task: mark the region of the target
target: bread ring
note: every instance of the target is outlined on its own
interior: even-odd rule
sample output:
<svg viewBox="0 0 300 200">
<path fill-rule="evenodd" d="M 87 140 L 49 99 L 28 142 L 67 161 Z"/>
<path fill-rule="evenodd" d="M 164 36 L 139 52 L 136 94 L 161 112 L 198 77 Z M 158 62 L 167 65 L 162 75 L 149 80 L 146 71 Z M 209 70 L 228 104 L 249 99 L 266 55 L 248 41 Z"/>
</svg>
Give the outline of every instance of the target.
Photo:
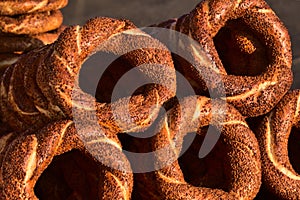
<svg viewBox="0 0 300 200">
<path fill-rule="evenodd" d="M 290 135 L 292 131 L 292 127 L 299 128 L 300 114 L 299 110 L 300 100 L 300 90 L 295 90 L 287 93 L 273 110 L 266 116 L 264 118 L 257 132 L 257 136 L 259 143 L 261 152 L 262 162 L 263 182 L 270 191 L 283 199 L 300 199 L 300 175 L 294 169 L 290 162 L 288 150 L 288 143 Z"/>
<path fill-rule="evenodd" d="M 275 106 L 288 90 L 292 83 L 291 61 L 292 62 L 290 38 L 288 34 L 287 30 L 279 19 L 264 0 L 238 0 L 234 1 L 228 0 L 204 0 L 198 4 L 194 10 L 188 15 L 183 16 L 175 23 L 167 25 L 178 31 L 189 35 L 200 44 L 209 55 L 215 64 L 215 68 L 207 69 L 201 69 L 206 76 L 207 81 L 205 81 L 207 88 L 203 88 L 203 79 L 200 74 L 195 73 L 192 67 L 185 63 L 180 62 L 178 65 L 184 65 L 184 72 L 194 82 L 198 83 L 198 91 L 208 90 L 219 92 L 221 79 L 224 84 L 227 101 L 235 106 L 242 114 L 250 117 L 257 116 L 267 113 Z M 222 78 L 217 78 L 219 74 Z"/>
<path fill-rule="evenodd" d="M 11 78 L 13 72 L 15 68 L 19 68 L 24 67 L 24 69 L 27 67 L 26 62 L 32 62 L 30 63 L 39 62 L 43 60 L 37 58 L 39 50 L 37 49 L 31 51 L 27 54 L 20 55 L 18 62 L 16 62 L 17 66 L 15 67 L 12 65 L 7 68 L 4 73 L 1 80 L 2 80 L 1 91 L 3 96 L 1 96 L 1 109 L 3 114 L 2 118 L 5 123 L 10 124 L 9 121 L 14 121 L 15 125 L 12 126 L 13 130 L 22 131 L 30 128 L 29 126 L 23 129 L 15 128 L 24 126 L 22 120 L 18 120 L 17 113 L 13 110 L 18 110 L 18 112 L 22 113 L 24 116 L 29 115 L 24 108 L 30 108 L 30 106 L 33 106 L 33 103 L 29 104 L 29 101 L 24 89 L 17 91 L 22 93 L 22 99 L 17 98 L 16 92 L 15 94 L 12 94 L 12 90 L 9 91 L 9 85 L 13 83 L 10 82 L 16 80 L 16 79 Z M 48 118 L 48 122 L 42 118 L 36 117 L 35 122 L 38 124 L 40 129 L 42 127 L 49 122 Z M 23 103 L 18 106 L 15 101 L 20 99 Z M 31 88 L 35 88 L 33 82 L 31 82 Z M 40 93 L 33 93 L 32 95 L 38 96 Z M 24 88 L 24 83 L 23 81 L 24 77 L 22 77 L 22 84 Z M 24 106 L 24 100 L 28 104 Z M 25 75 L 24 71 L 20 72 Z M 8 105 L 13 102 L 14 104 Z M 30 66 L 29 68 L 26 70 L 30 70 Z M 32 67 L 36 65 L 31 65 Z M 25 78 L 30 78 L 29 76 Z M 35 117 L 30 117 L 33 119 Z M 54 120 L 56 118 L 51 118 Z M 27 57 L 28 55 L 28 59 L 26 59 Z"/>
<path fill-rule="evenodd" d="M 54 10 L 46 12 L 29 14 L 25 15 L 21 15 L 16 17 L 4 16 L 0 16 L 0 29 L 1 31 L 6 33 L 21 34 L 28 34 L 32 35 L 47 32 L 56 29 L 61 26 L 61 25 L 63 21 L 63 16 L 60 10 Z"/>
<path fill-rule="evenodd" d="M 161 127 L 154 143 L 154 148 L 158 152 L 156 155 L 156 162 L 158 169 L 156 172 L 156 179 L 161 193 L 165 199 L 253 199 L 259 191 L 261 180 L 261 168 L 259 147 L 255 136 L 246 123 L 244 118 L 233 106 L 227 105 L 227 112 L 222 109 L 222 101 L 217 101 L 213 102 L 209 99 L 205 97 L 187 97 L 177 106 L 172 109 L 167 116 L 162 119 Z M 229 147 L 226 151 L 229 160 L 227 172 L 231 171 L 227 178 L 229 181 L 227 191 L 202 187 L 196 187 L 189 184 L 185 181 L 183 174 L 177 160 L 183 144 L 183 138 L 187 133 L 196 131 L 201 127 L 209 125 L 214 125 L 221 133 L 224 138 L 223 142 Z M 219 120 L 224 111 L 226 112 L 223 123 Z M 212 104 L 217 111 L 214 117 L 212 113 Z M 163 148 L 166 150 L 159 152 L 158 150 Z"/>
<path fill-rule="evenodd" d="M 131 130 L 137 128 L 144 128 L 150 124 L 155 114 L 149 114 L 149 109 L 154 105 L 159 106 L 167 100 L 175 95 L 176 85 L 175 72 L 170 52 L 159 41 L 152 38 L 144 33 L 137 30 L 131 31 L 136 27 L 131 23 L 124 20 L 118 20 L 107 18 L 96 18 L 89 21 L 82 27 L 77 26 L 69 27 L 62 33 L 56 42 L 48 46 L 34 50 L 25 55 L 16 63 L 12 66 L 8 68 L 2 78 L 1 87 L 1 106 L 2 112 L 6 114 L 2 120 L 9 124 L 17 130 L 25 130 L 34 126 L 41 127 L 47 122 L 59 119 L 73 118 L 74 107 L 91 111 L 96 108 L 84 107 L 79 103 L 73 102 L 72 97 L 74 90 L 79 92 L 78 96 L 88 99 L 83 101 L 85 106 L 89 102 L 95 102 L 94 98 L 78 89 L 78 81 L 81 65 L 87 58 L 97 51 L 102 44 L 106 44 L 101 51 L 109 51 L 117 55 L 121 55 L 126 52 L 125 58 L 134 66 L 139 66 L 145 64 L 156 64 L 162 66 L 149 70 L 143 69 L 142 74 L 155 83 L 164 83 L 165 85 L 154 84 L 143 93 L 128 97 L 110 104 L 102 103 L 96 103 L 97 115 L 100 121 L 99 123 L 107 128 L 111 128 L 113 132 L 121 132 Z M 129 125 L 126 121 L 120 125 L 125 127 L 120 127 L 114 123 L 112 118 L 114 114 L 111 107 L 115 107 L 118 111 L 123 112 L 127 100 L 130 101 L 129 109 L 132 117 L 134 116 L 135 123 Z M 135 48 L 141 44 L 148 45 L 144 50 L 135 50 L 128 53 L 118 44 L 127 42 L 123 40 L 133 36 L 135 37 L 134 43 L 126 49 Z M 119 37 L 122 41 L 117 41 L 105 42 L 114 35 Z M 120 114 L 119 117 L 124 118 L 124 114 Z M 157 73 L 152 72 L 157 69 Z M 159 113 L 156 108 L 155 112 Z"/>
<path fill-rule="evenodd" d="M 68 0 L 17 0 L 19 1 L 13 0 L 6 0 L 0 2 L 0 15 L 15 15 L 26 14 L 36 12 L 43 12 L 53 10 L 57 10 L 66 6 L 68 2 Z"/>
<path fill-rule="evenodd" d="M 56 199 L 56 193 L 63 193 L 77 199 L 81 199 L 85 198 L 92 199 L 130 199 L 133 183 L 132 173 L 119 171 L 102 165 L 97 159 L 87 159 L 90 154 L 86 152 L 83 144 L 76 134 L 76 130 L 73 121 L 66 120 L 50 124 L 34 134 L 26 134 L 20 135 L 13 140 L 7 145 L 0 164 L 0 180 L 1 184 L 0 189 L 0 196 L 2 200 L 21 199 L 38 199 L 35 194 L 43 195 L 40 190 L 40 184 L 43 184 L 43 174 L 55 160 L 67 152 L 74 151 L 75 149 L 83 155 L 89 163 L 93 163 L 94 170 L 89 172 L 93 177 L 93 185 L 87 188 L 87 192 L 92 192 L 91 187 L 96 188 L 95 196 L 90 196 L 92 193 L 81 193 L 83 188 L 77 188 L 76 183 L 72 182 L 72 177 L 77 175 L 72 173 L 72 166 L 68 165 L 69 169 L 64 170 L 63 168 L 59 169 L 63 174 L 61 176 L 65 175 L 65 182 L 73 191 L 68 194 L 68 190 L 64 191 L 60 191 L 54 188 L 54 183 L 48 182 L 46 191 L 53 191 L 49 194 L 52 199 Z M 119 162 L 129 166 L 128 160 L 119 149 L 111 145 L 100 140 L 91 141 L 90 145 L 98 146 L 96 144 L 106 145 L 119 161 Z M 115 134 L 109 139 L 120 145 Z M 9 135 L 1 138 L 0 142 L 9 140 Z M 69 162 L 64 160 L 66 165 Z M 81 175 L 85 169 L 82 169 Z M 51 179 L 50 176 L 45 178 Z"/>
</svg>

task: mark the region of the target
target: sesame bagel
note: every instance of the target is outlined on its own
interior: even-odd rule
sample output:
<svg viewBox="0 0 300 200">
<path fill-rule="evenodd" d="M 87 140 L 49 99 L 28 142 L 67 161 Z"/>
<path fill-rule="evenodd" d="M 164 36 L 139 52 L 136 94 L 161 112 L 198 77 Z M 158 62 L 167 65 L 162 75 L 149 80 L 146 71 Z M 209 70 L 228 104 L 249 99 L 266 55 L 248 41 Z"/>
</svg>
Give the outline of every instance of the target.
<svg viewBox="0 0 300 200">
<path fill-rule="evenodd" d="M 300 199 L 300 174 L 295 171 L 296 167 L 291 164 L 291 155 L 289 152 L 289 139 L 293 131 L 297 131 L 299 128 L 299 122 L 300 90 L 295 90 L 287 93 L 278 104 L 263 120 L 257 131 L 257 136 L 260 146 L 262 161 L 262 169 L 263 181 L 269 191 L 270 191 L 278 197 L 282 199 Z M 299 154 L 296 154 L 297 159 Z"/>
<path fill-rule="evenodd" d="M 200 44 L 211 59 L 214 64 L 211 68 L 207 68 L 200 66 L 193 66 L 189 63 L 180 59 L 175 55 L 175 65 L 187 78 L 195 89 L 197 93 L 202 95 L 211 92 L 222 93 L 223 85 L 225 89 L 226 100 L 237 108 L 243 115 L 251 117 L 262 115 L 270 111 L 279 101 L 289 89 L 293 81 L 291 67 L 292 59 L 290 38 L 287 29 L 265 1 L 261 0 L 238 0 L 234 1 L 228 0 L 203 0 L 189 14 L 181 17 L 176 20 L 172 20 L 156 25 L 162 26 L 176 30 L 188 35 Z M 197 57 L 197 52 L 193 47 L 190 51 Z M 195 68 L 199 71 L 195 73 Z"/>
<path fill-rule="evenodd" d="M 261 184 L 261 168 L 259 146 L 254 134 L 250 129 L 247 124 L 244 117 L 232 106 L 226 105 L 221 101 L 214 101 L 205 97 L 190 96 L 184 99 L 167 114 L 161 121 L 159 132 L 153 145 L 157 153 L 155 162 L 158 170 L 156 172 L 156 182 L 161 193 L 164 199 L 253 199 L 258 192 Z M 227 174 L 227 188 L 223 189 L 215 188 L 209 188 L 202 185 L 196 186 L 187 183 L 177 159 L 183 147 L 183 138 L 188 133 L 197 131 L 200 135 L 199 128 L 209 125 L 213 125 L 221 134 L 223 143 L 228 147 L 224 150 L 227 160 L 223 164 L 223 169 Z M 193 158 L 190 162 L 195 160 Z"/>
<path fill-rule="evenodd" d="M 0 15 L 14 15 L 27 14 L 37 12 L 42 12 L 54 10 L 57 10 L 66 6 L 68 2 L 67 0 L 16 0 L 6 0 L 0 2 Z"/>
<path fill-rule="evenodd" d="M 86 112 L 91 112 L 96 109 L 96 114 L 100 124 L 110 129 L 114 132 L 119 132 L 142 128 L 145 128 L 150 125 L 156 114 L 150 112 L 157 113 L 160 105 L 175 95 L 176 85 L 175 72 L 170 52 L 159 41 L 140 31 L 130 22 L 125 20 L 119 20 L 108 18 L 96 18 L 87 22 L 83 27 L 77 26 L 69 27 L 63 32 L 55 43 L 32 51 L 25 55 L 16 63 L 7 69 L 1 80 L 1 108 L 4 115 L 2 120 L 15 127 L 16 130 L 25 130 L 30 127 L 35 126 L 40 127 L 50 121 L 67 118 L 72 118 L 75 109 L 78 109 L 78 116 L 86 117 Z M 81 67 L 84 61 L 98 51 L 108 51 L 116 55 L 123 55 L 126 60 L 134 66 L 144 65 L 146 67 L 141 68 L 141 74 L 147 77 L 153 84 L 141 93 L 112 102 L 112 104 L 102 103 L 88 104 L 88 102 L 95 102 L 95 98 L 81 90 L 78 85 L 78 80 Z M 131 116 L 136 116 L 134 122 L 124 120 L 124 114 L 128 111 L 127 107 Z M 121 120 L 117 125 L 112 118 L 113 115 Z M 119 44 L 126 44 L 126 41 L 130 41 L 129 46 L 123 46 Z M 155 110 L 149 110 L 154 105 Z M 112 108 L 118 109 L 113 112 Z M 140 48 L 136 48 L 142 45 L 144 45 Z"/>
<path fill-rule="evenodd" d="M 83 144 L 81 140 L 79 139 L 73 122 L 69 120 L 64 120 L 53 123 L 34 133 L 24 133 L 12 139 L 13 135 L 5 135 L 0 139 L 0 143 L 3 143 L 5 151 L 0 151 L 0 184 L 0 196 L 2 200 L 19 199 L 39 199 L 44 197 L 55 199 L 78 199 L 82 198 L 95 199 L 122 199 L 126 200 L 130 199 L 133 183 L 132 173 L 120 171 L 104 166 L 98 158 L 104 155 L 103 154 L 93 157 L 85 150 L 85 145 L 89 145 L 97 147 L 98 144 L 106 145 L 118 160 L 119 164 L 123 163 L 129 168 L 129 164 L 126 158 L 119 149 L 106 143 L 109 139 L 119 145 L 115 135 L 111 137 L 107 135 L 107 140 L 103 141 L 99 140 L 91 141 L 87 144 Z M 44 177 L 43 173 L 48 174 L 55 173 L 55 170 L 59 170 L 60 175 L 48 176 Z M 63 157 L 63 161 L 60 165 L 59 157 Z M 56 187 L 60 187 L 59 191 Z M 80 171 L 78 176 L 78 169 Z"/>
<path fill-rule="evenodd" d="M 289 89 L 292 83 L 291 60 L 291 47 L 289 34 L 283 24 L 266 2 L 262 0 L 250 1 L 246 0 L 242 1 L 238 0 L 234 3 L 230 1 L 212 1 L 208 0 L 200 3 L 190 14 L 190 33 L 194 39 L 200 42 L 204 48 L 212 57 L 220 74 L 224 74 L 223 77 L 224 86 L 226 91 L 226 100 L 233 105 L 243 114 L 249 116 L 256 116 L 267 113 L 274 107 Z M 245 33 L 245 31 L 239 31 L 240 35 L 235 39 L 244 38 L 245 42 L 251 44 L 247 45 L 239 45 L 241 49 L 247 52 L 252 44 L 257 47 L 259 51 L 263 51 L 256 43 L 260 42 L 265 49 L 265 53 L 259 57 L 254 54 L 253 59 L 259 59 L 256 66 L 248 66 L 260 69 L 261 60 L 267 58 L 268 62 L 264 66 L 263 72 L 252 76 L 240 76 L 228 73 L 225 68 L 216 49 L 213 39 L 217 35 L 221 28 L 225 26 L 231 20 L 241 20 L 241 22 L 237 21 L 233 21 L 233 23 L 241 23 L 248 27 L 253 33 L 252 37 L 257 38 L 254 40 Z"/>
<path fill-rule="evenodd" d="M 0 29 L 1 31 L 6 33 L 21 34 L 28 34 L 32 35 L 47 32 L 56 29 L 61 26 L 61 25 L 63 21 L 63 16 L 60 10 L 54 10 L 53 11 L 49 11 L 40 13 L 36 13 L 23 15 L 19 15 L 14 17 L 8 16 L 0 16 Z"/>
</svg>

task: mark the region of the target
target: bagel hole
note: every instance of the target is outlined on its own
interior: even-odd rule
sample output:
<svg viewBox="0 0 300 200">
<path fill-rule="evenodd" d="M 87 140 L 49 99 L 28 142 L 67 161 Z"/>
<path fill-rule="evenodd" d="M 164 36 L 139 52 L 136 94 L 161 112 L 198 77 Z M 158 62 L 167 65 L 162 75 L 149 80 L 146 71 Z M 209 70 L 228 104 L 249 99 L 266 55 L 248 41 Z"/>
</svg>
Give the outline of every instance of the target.
<svg viewBox="0 0 300 200">
<path fill-rule="evenodd" d="M 34 192 L 38 199 L 43 200 L 52 200 L 85 199 L 98 199 L 98 189 L 97 185 L 99 185 L 99 167 L 93 159 L 89 156 L 85 154 L 78 150 L 72 150 L 72 151 L 56 156 L 55 156 L 50 164 L 41 175 L 38 180 L 34 188 Z"/>
<path fill-rule="evenodd" d="M 259 37 L 260 34 L 255 31 L 245 24 L 242 19 L 234 19 L 226 22 L 225 26 L 221 28 L 213 39 L 214 43 L 216 49 L 220 59 L 228 75 L 249 76 L 256 76 L 264 72 L 269 64 L 271 63 L 270 56 L 269 56 L 271 51 Z"/>
<path fill-rule="evenodd" d="M 228 187 L 226 167 L 226 155 L 227 149 L 223 141 L 222 135 L 217 141 L 215 145 L 209 153 L 203 158 L 199 158 L 199 151 L 207 134 L 208 127 L 204 127 L 200 129 L 201 134 L 190 133 L 185 136 L 184 139 L 183 145 L 189 145 L 185 143 L 190 140 L 190 137 L 195 137 L 193 141 L 186 151 L 182 155 L 178 160 L 179 164 L 184 176 L 185 181 L 190 184 L 196 187 L 218 188 L 228 192 Z M 217 130 L 211 126 L 214 130 L 209 134 L 217 134 Z M 218 135 L 212 136 L 214 137 Z"/>
<path fill-rule="evenodd" d="M 300 129 L 293 126 L 289 137 L 288 144 L 288 154 L 290 161 L 291 164 L 294 170 L 299 174 L 300 174 L 300 156 L 299 158 L 300 152 Z"/>
<path fill-rule="evenodd" d="M 88 58 L 82 65 L 79 75 L 79 86 L 82 91 L 95 97 L 97 102 L 106 103 L 110 103 L 118 99 L 138 94 L 143 93 L 146 88 L 149 88 L 149 84 L 142 85 L 138 85 L 138 83 L 147 83 L 151 82 L 138 68 L 129 63 L 128 59 L 126 57 L 127 53 L 119 57 L 111 53 L 103 52 L 98 52 Z"/>
</svg>

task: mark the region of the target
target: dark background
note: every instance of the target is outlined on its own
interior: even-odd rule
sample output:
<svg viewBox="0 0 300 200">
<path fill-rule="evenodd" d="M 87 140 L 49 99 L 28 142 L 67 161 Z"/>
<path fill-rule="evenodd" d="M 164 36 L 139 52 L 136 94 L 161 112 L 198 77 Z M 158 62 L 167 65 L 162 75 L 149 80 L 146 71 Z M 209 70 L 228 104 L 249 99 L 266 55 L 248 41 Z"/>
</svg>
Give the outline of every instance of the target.
<svg viewBox="0 0 300 200">
<path fill-rule="evenodd" d="M 123 18 L 128 19 L 135 23 L 136 26 L 141 27 L 146 26 L 163 21 L 170 18 L 178 17 L 191 11 L 200 0 L 69 0 L 68 6 L 63 9 L 64 19 L 64 23 L 68 25 L 82 24 L 89 19 L 96 16 L 106 16 L 116 18 Z M 300 75 L 300 11 L 300 0 L 266 0 L 288 29 L 292 40 L 293 60 L 294 82 L 293 88 L 300 88 L 300 79 L 298 78 Z"/>
</svg>

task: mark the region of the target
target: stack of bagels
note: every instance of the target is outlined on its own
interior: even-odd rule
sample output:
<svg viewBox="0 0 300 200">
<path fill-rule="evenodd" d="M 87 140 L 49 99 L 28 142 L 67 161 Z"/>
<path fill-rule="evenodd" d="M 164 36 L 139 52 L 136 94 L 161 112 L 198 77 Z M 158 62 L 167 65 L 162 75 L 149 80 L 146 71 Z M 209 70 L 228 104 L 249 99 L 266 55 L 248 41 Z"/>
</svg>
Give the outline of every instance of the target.
<svg viewBox="0 0 300 200">
<path fill-rule="evenodd" d="M 59 34 L 63 29 L 62 23 L 63 19 L 62 13 L 59 9 L 67 5 L 68 1 L 66 0 L 42 0 L 44 1 L 36 0 L 31 1 L 27 0 L 22 1 L 6 0 L 0 2 L 0 39 L 1 43 L 0 50 L 0 67 L 2 68 L 15 62 L 20 54 L 24 53 L 47 44 L 54 42 L 57 38 Z"/>
</svg>

